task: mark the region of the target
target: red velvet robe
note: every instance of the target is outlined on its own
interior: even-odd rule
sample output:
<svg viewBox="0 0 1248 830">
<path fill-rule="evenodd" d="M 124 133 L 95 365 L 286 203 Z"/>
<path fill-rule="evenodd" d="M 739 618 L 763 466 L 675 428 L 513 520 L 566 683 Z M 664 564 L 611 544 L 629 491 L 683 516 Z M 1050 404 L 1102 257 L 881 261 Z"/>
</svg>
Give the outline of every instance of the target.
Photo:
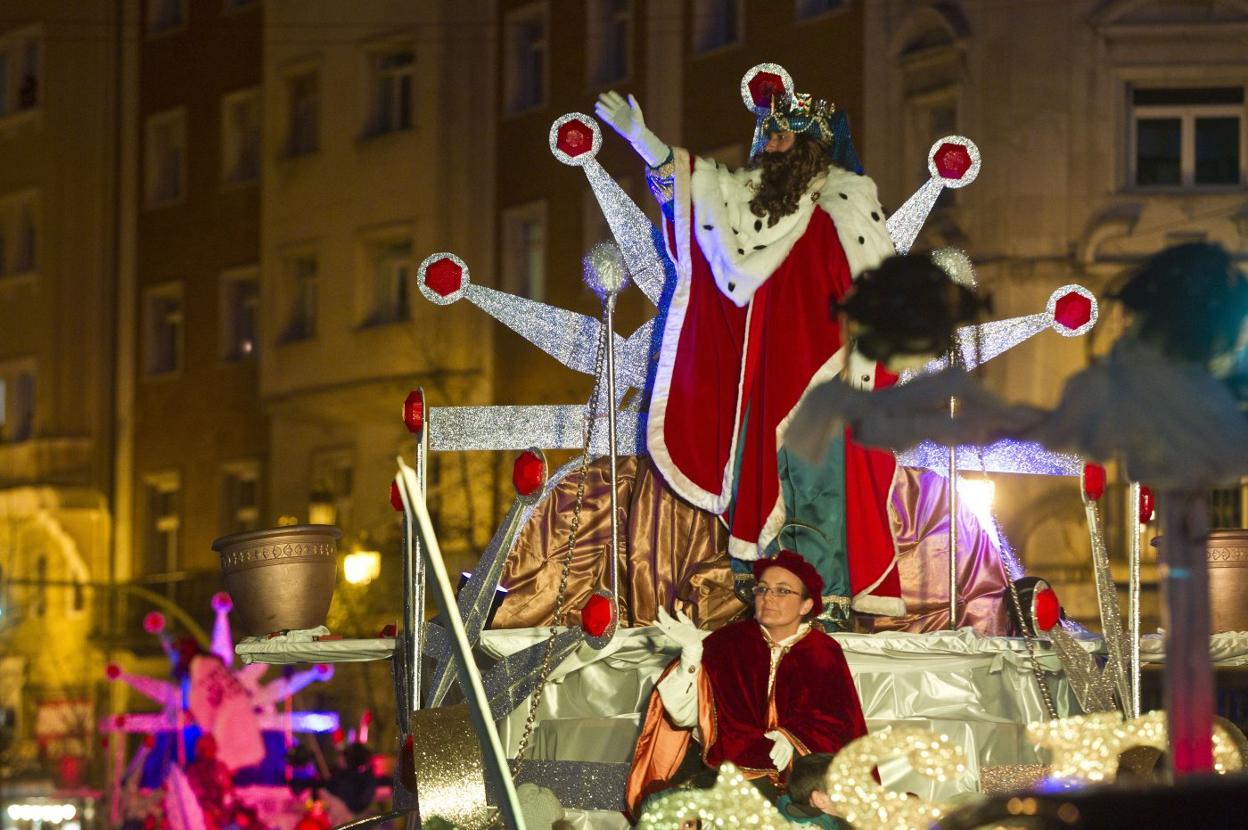
<svg viewBox="0 0 1248 830">
<path fill-rule="evenodd" d="M 832 169 L 819 201 L 805 201 L 790 232 L 755 252 L 747 239 L 756 220 L 717 214 L 718 202 L 703 209 L 693 196 L 689 171 L 697 166 L 684 151 L 678 151 L 673 218 L 663 223 L 669 254 L 677 265 L 678 281 L 670 303 L 650 406 L 647 445 L 655 464 L 674 491 L 698 507 L 726 515 L 731 555 L 747 560 L 759 557 L 786 521 L 776 455 L 788 420 L 808 388 L 840 375 L 850 355 L 828 302 L 845 294 L 855 275 L 893 251 L 873 185 L 868 178 Z M 895 468 L 894 456 L 847 441 L 845 452 L 845 503 L 849 590 L 855 610 L 879 614 L 904 614 L 887 505 Z M 861 361 L 851 382 L 871 388 L 891 385 L 897 378 L 871 362 Z M 732 235 L 712 236 L 732 224 Z"/>
<path fill-rule="evenodd" d="M 770 647 L 757 621 L 745 620 L 727 625 L 708 636 L 703 644 L 702 670 L 699 674 L 699 727 L 703 736 L 702 759 L 711 768 L 730 760 L 748 777 L 768 776 L 778 780 L 787 772 L 775 769 L 769 754 L 774 742 L 763 733 L 777 729 L 786 735 L 799 755 L 820 752 L 835 753 L 851 741 L 868 733 L 860 701 L 840 645 L 826 634 L 813 629 L 789 647 L 779 660 L 774 684 L 769 694 Z M 657 690 L 652 695 L 629 776 L 626 798 L 630 810 L 635 811 L 647 795 L 667 787 L 687 750 L 691 730 L 675 727 L 667 716 Z M 667 671 L 672 671 L 679 661 L 674 661 Z"/>
</svg>

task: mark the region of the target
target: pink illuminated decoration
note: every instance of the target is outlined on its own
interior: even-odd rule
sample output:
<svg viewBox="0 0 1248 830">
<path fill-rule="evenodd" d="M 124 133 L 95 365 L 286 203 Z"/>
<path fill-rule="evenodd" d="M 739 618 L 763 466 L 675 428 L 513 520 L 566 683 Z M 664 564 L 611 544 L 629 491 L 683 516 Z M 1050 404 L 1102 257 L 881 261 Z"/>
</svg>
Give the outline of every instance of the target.
<svg viewBox="0 0 1248 830">
<path fill-rule="evenodd" d="M 158 611 L 153 611 L 145 615 L 142 623 L 144 631 L 150 634 L 157 634 L 163 631 L 166 624 L 166 620 L 163 614 Z"/>
<path fill-rule="evenodd" d="M 403 409 L 403 420 L 406 427 L 411 433 L 420 433 L 424 426 L 424 398 L 422 388 L 410 391 L 404 402 Z"/>
<path fill-rule="evenodd" d="M 216 592 L 211 599 L 211 604 L 214 611 L 218 613 L 231 611 L 233 607 L 232 597 L 226 592 Z"/>
</svg>

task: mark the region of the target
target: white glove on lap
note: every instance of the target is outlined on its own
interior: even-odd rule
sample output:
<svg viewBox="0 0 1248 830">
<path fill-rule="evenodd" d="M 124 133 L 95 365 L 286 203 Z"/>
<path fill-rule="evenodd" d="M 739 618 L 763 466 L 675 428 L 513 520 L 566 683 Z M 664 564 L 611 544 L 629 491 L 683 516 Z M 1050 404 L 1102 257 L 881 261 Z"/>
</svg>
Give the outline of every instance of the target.
<svg viewBox="0 0 1248 830">
<path fill-rule="evenodd" d="M 773 745 L 769 752 L 773 764 L 777 770 L 781 771 L 787 768 L 791 762 L 794 754 L 794 747 L 782 732 L 774 730 L 764 733 L 764 737 L 772 739 Z"/>
<path fill-rule="evenodd" d="M 646 127 L 641 109 L 635 98 L 630 94 L 627 100 L 612 89 L 601 94 L 595 105 L 595 113 L 631 144 L 634 149 L 651 168 L 657 167 L 666 161 L 671 152 L 670 148 Z"/>
<path fill-rule="evenodd" d="M 702 655 L 702 640 L 711 633 L 699 630 L 684 612 L 678 611 L 675 619 L 663 608 L 659 608 L 656 623 L 666 636 L 681 648 L 681 662 L 688 667 L 694 667 L 700 663 Z"/>
</svg>

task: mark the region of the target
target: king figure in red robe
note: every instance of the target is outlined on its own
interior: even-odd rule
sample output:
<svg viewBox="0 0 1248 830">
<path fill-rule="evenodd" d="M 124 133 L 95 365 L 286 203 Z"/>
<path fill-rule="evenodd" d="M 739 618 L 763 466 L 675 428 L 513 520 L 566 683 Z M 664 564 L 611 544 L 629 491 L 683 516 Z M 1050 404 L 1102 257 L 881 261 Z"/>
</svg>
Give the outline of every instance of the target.
<svg viewBox="0 0 1248 830">
<path fill-rule="evenodd" d="M 647 448 L 658 470 L 677 493 L 694 505 L 720 515 L 730 530 L 729 549 L 740 571 L 783 546 L 801 548 L 823 578 L 828 618 L 843 625 L 850 609 L 869 614 L 904 614 L 887 506 L 896 467 L 892 454 L 864 448 L 847 435 L 814 464 L 788 453 L 783 446 L 786 426 L 808 389 L 834 377 L 867 390 L 893 384 L 897 377 L 855 351 L 830 311 L 830 302 L 844 297 L 855 277 L 894 253 L 874 183 L 861 173 L 844 116 L 826 103 L 792 91 L 792 82 L 782 68 L 765 64 L 751 70 L 742 82 L 743 98 L 757 117 L 750 165 L 737 171 L 664 143 L 647 128 L 636 100 L 605 92 L 596 105 L 597 114 L 630 142 L 647 164 L 647 181 L 664 209 L 663 233 L 678 275 L 666 316 L 647 423 Z"/>
</svg>

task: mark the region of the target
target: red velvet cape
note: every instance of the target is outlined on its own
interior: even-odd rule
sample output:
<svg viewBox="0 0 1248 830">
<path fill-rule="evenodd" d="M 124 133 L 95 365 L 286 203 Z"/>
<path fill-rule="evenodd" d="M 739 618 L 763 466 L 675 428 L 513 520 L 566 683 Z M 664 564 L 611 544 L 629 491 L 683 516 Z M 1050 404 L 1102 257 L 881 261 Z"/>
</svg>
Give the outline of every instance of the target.
<svg viewBox="0 0 1248 830">
<path fill-rule="evenodd" d="M 730 553 L 743 559 L 757 558 L 785 521 L 777 463 L 778 432 L 809 386 L 835 375 L 847 356 L 844 337 L 828 303 L 845 295 L 852 284 L 852 275 L 836 224 L 825 210 L 816 208 L 788 255 L 754 293 L 748 306 L 738 306 L 718 288 L 710 263 L 696 236 L 669 218 L 663 222 L 669 254 L 678 259 L 681 248 L 689 252 L 663 337 L 661 364 L 671 367 L 668 376 L 661 371 L 652 395 L 648 449 L 658 469 L 676 491 L 696 505 L 717 512 L 725 507 L 717 497 L 727 484 L 733 506 L 723 514 L 730 531 Z M 845 447 L 846 551 L 854 609 L 872 613 L 904 613 L 887 506 L 895 468 L 893 455 L 847 440 Z M 898 377 L 877 365 L 870 382 L 875 389 L 893 384 Z M 741 465 L 728 483 L 735 449 Z M 690 206 L 690 223 L 702 222 Z M 688 234 L 686 244 L 677 244 L 680 233 Z"/>
<path fill-rule="evenodd" d="M 769 753 L 774 742 L 763 734 L 776 728 L 788 736 L 800 755 L 816 752 L 835 753 L 851 741 L 868 733 L 860 701 L 840 645 L 822 631 L 812 630 L 789 647 L 778 663 L 774 686 L 769 696 L 770 647 L 758 622 L 746 619 L 721 628 L 704 640 L 702 667 L 709 681 L 714 709 L 714 734 L 704 736 L 703 759 L 714 768 L 730 760 L 747 774 L 776 774 Z"/>
</svg>

